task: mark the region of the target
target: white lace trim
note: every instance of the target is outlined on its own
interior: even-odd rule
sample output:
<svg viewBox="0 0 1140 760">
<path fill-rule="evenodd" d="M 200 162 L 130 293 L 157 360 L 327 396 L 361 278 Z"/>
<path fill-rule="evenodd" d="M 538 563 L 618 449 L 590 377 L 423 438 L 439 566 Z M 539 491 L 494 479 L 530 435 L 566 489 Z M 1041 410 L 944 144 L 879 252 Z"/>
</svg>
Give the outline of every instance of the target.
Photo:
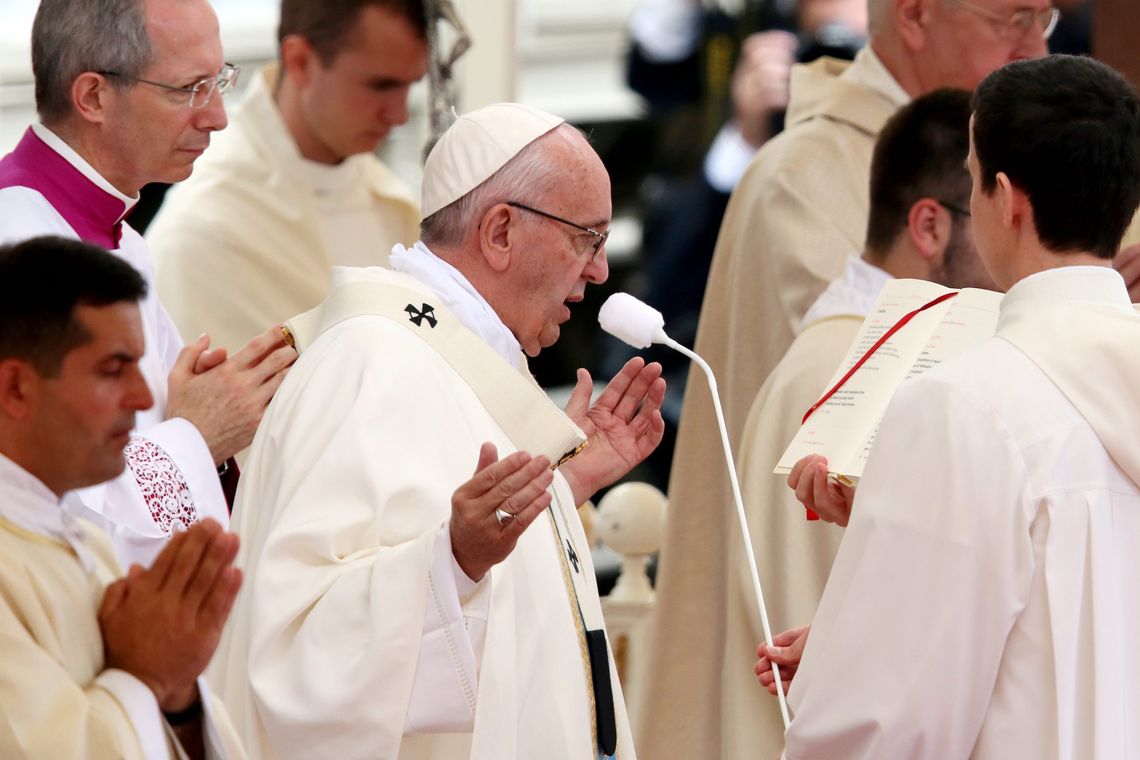
<svg viewBox="0 0 1140 760">
<path fill-rule="evenodd" d="M 145 503 L 155 524 L 168 536 L 176 530 L 185 530 L 198 521 L 199 517 L 191 491 L 183 475 L 169 455 L 160 446 L 144 438 L 133 437 L 124 452 L 127 464 L 133 474 Z"/>
</svg>

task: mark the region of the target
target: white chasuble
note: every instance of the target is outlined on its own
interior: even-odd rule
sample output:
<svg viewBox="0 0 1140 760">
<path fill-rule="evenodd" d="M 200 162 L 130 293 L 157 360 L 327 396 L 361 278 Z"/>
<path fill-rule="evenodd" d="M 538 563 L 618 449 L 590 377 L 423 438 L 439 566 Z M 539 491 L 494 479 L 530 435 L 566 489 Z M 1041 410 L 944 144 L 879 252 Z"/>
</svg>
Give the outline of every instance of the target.
<svg viewBox="0 0 1140 760">
<path fill-rule="evenodd" d="M 452 492 L 472 476 L 482 442 L 493 442 L 501 457 L 520 449 L 557 458 L 580 444 L 583 436 L 526 376 L 513 368 L 457 322 L 433 291 L 400 273 L 372 268 L 334 271 L 334 290 L 325 305 L 289 323 L 301 355 L 273 400 L 251 450 L 233 518 L 244 541 L 239 559 L 247 580 L 210 672 L 252 753 L 261 758 L 478 758 L 596 758 L 593 696 L 582 630 L 600 625 L 601 613 L 589 552 L 566 480 L 555 473 L 552 507 L 528 528 L 509 557 L 490 571 L 473 593 L 448 601 L 449 580 L 437 559 L 440 536 L 449 519 Z M 417 719 L 427 678 L 438 703 L 459 706 L 450 732 L 424 730 Z M 454 624 L 430 625 L 435 609 L 444 617 L 449 606 L 461 607 L 468 629 L 480 613 L 486 616 L 485 636 L 464 637 Z M 609 659 L 621 759 L 634 757 L 615 668 Z M 425 656 L 441 627 L 454 653 L 450 669 Z M 477 665 L 475 675 L 463 664 L 469 654 Z"/>
</svg>

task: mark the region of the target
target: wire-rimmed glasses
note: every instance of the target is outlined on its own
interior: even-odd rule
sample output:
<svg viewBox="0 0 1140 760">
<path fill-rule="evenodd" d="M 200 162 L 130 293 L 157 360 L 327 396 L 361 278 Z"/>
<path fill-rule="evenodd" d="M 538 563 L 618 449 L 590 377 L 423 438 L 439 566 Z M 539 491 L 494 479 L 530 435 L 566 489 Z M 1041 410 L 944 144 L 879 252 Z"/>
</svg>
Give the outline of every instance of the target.
<svg viewBox="0 0 1140 760">
<path fill-rule="evenodd" d="M 103 71 L 95 72 L 105 76 L 112 76 L 145 84 L 188 95 L 188 106 L 192 109 L 200 109 L 209 104 L 215 92 L 224 95 L 234 89 L 240 73 L 240 67 L 226 62 L 218 74 L 204 78 L 189 85 L 178 86 L 138 77 L 130 76 L 112 71 Z"/>
<path fill-rule="evenodd" d="M 1023 8 L 1014 12 L 1008 16 L 970 2 L 966 0 L 949 0 L 954 3 L 992 21 L 1002 29 L 1005 34 L 1023 35 L 1035 26 L 1040 30 L 1044 39 L 1048 40 L 1056 27 L 1060 16 L 1060 10 L 1053 6 L 1040 10 L 1035 10 L 1031 8 Z"/>
<path fill-rule="evenodd" d="M 515 201 L 506 201 L 507 205 L 536 214 L 560 223 L 567 225 L 591 236 L 593 249 L 591 256 L 591 261 L 595 260 L 606 242 L 610 233 L 610 229 L 600 232 L 592 228 L 581 225 L 566 219 Z"/>
</svg>

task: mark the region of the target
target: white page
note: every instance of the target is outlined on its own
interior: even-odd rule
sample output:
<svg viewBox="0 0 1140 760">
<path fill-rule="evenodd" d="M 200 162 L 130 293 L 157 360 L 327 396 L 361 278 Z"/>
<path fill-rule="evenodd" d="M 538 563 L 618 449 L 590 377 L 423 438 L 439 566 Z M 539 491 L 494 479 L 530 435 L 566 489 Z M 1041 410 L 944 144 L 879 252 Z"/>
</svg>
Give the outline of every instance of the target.
<svg viewBox="0 0 1140 760">
<path fill-rule="evenodd" d="M 996 328 L 1000 303 L 1004 294 L 987 290 L 970 288 L 961 290 L 958 295 L 947 302 L 948 308 L 923 347 L 918 357 L 906 375 L 906 379 L 922 374 L 967 349 L 994 335 Z M 841 473 L 836 473 L 839 479 L 850 484 L 856 482 L 861 476 L 876 437 L 879 425 L 878 420 L 864 441 L 857 456 L 842 467 Z M 880 421 L 885 409 L 885 405 L 879 415 Z"/>
<path fill-rule="evenodd" d="M 798 459 L 811 454 L 823 454 L 833 469 L 838 465 L 841 473 L 847 463 L 858 460 L 863 443 L 881 415 L 894 389 L 907 375 L 944 313 L 955 298 L 917 315 L 880 348 L 848 381 L 845 385 L 812 414 L 793 439 L 774 470 L 778 474 L 787 474 Z M 887 282 L 867 317 L 839 369 L 826 386 L 830 390 L 886 332 L 908 313 L 953 290 L 927 281 L 900 279 Z"/>
</svg>

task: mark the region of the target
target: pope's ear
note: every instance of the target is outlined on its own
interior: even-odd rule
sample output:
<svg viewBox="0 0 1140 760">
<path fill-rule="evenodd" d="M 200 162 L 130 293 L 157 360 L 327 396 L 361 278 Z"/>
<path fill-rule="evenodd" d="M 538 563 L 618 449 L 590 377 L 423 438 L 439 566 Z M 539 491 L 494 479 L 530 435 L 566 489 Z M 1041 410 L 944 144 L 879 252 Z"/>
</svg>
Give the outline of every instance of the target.
<svg viewBox="0 0 1140 760">
<path fill-rule="evenodd" d="M 517 228 L 518 212 L 510 206 L 504 203 L 494 205 L 484 213 L 479 226 L 478 233 L 481 252 L 489 267 L 496 272 L 505 271 L 510 265 Z"/>
<path fill-rule="evenodd" d="M 0 360 L 0 416 L 8 420 L 19 421 L 28 419 L 33 413 L 39 394 L 40 376 L 28 362 L 14 358 Z"/>
<path fill-rule="evenodd" d="M 918 53 L 926 49 L 927 37 L 932 21 L 931 0 L 885 0 L 889 5 L 887 13 L 892 14 L 893 18 L 885 23 L 894 25 L 900 38 L 908 51 L 912 53 Z"/>
</svg>

